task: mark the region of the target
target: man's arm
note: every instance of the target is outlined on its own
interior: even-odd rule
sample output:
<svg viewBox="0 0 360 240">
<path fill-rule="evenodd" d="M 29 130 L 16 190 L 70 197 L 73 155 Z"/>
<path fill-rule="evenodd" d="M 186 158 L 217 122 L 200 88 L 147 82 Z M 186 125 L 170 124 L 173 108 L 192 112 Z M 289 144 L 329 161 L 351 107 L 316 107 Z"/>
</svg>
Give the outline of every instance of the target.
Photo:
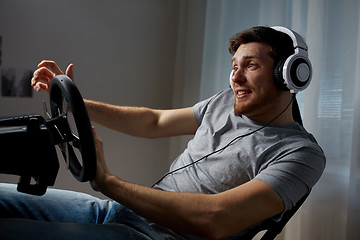
<svg viewBox="0 0 360 240">
<path fill-rule="evenodd" d="M 151 138 L 165 137 L 188 134 L 194 134 L 198 126 L 193 115 L 192 108 L 188 108 L 169 110 L 157 110 L 141 107 L 129 107 L 117 106 L 89 100 L 84 100 L 88 112 L 91 120 L 112 129 L 131 135 L 140 137 Z M 48 93 L 51 79 L 57 75 L 62 75 L 63 73 L 54 61 L 45 60 L 38 64 L 38 68 L 34 73 L 31 83 L 32 87 L 37 91 L 45 90 Z M 73 64 L 70 64 L 66 70 L 66 75 L 73 80 Z"/>
<path fill-rule="evenodd" d="M 260 221 L 280 213 L 285 209 L 282 201 L 278 194 L 267 183 L 257 180 L 252 180 L 233 189 L 217 194 L 180 193 L 163 191 L 127 182 L 111 174 L 106 165 L 103 152 L 102 142 L 94 130 L 97 152 L 97 157 L 98 161 L 95 182 L 102 193 L 116 201 L 128 207 L 138 214 L 153 222 L 163 225 L 173 230 L 187 234 L 201 236 L 211 239 L 217 239 L 232 235 Z"/>
<path fill-rule="evenodd" d="M 109 197 L 128 207 L 138 214 L 153 222 L 163 225 L 173 230 L 187 234 L 205 237 L 212 239 L 220 239 L 224 237 L 232 235 L 260 221 L 268 218 L 282 212 L 284 207 L 282 201 L 278 195 L 270 186 L 263 182 L 258 180 L 253 180 L 238 187 L 222 193 L 212 195 L 208 194 L 182 193 L 168 192 L 154 189 L 126 182 L 114 176 L 107 178 L 105 187 L 101 191 Z"/>
<path fill-rule="evenodd" d="M 179 109 L 167 110 L 160 110 L 141 107 L 134 107 L 118 106 L 94 101 L 88 100 L 84 100 L 91 120 L 104 126 L 133 136 L 148 138 L 153 138 L 166 137 L 189 134 L 194 134 L 198 126 L 193 113 L 192 107 Z"/>
</svg>

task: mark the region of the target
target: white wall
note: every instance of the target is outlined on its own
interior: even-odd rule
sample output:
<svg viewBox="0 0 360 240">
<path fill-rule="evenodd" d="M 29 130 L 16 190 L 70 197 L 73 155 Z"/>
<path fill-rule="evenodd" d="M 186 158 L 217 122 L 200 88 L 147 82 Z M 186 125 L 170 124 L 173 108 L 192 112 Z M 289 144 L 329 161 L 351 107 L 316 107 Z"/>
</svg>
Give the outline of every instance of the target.
<svg viewBox="0 0 360 240">
<path fill-rule="evenodd" d="M 0 5 L 0 35 L 2 39 L 2 67 L 11 67 L 36 69 L 36 65 L 43 59 L 54 59 L 63 70 L 71 62 L 75 63 L 75 81 L 84 98 L 94 99 L 115 104 L 143 106 L 158 108 L 168 108 L 197 100 L 201 62 L 203 23 L 205 7 L 204 0 L 193 3 L 187 1 L 149 0 L 118 1 L 112 0 L 66 0 L 58 1 L 36 0 L 29 1 L 11 0 L 1 0 Z M 145 140 L 122 135 L 98 126 L 96 127 L 104 142 L 105 152 L 109 167 L 119 177 L 142 184 L 150 185 L 166 171 L 171 157 L 179 151 L 178 147 L 169 147 L 175 143 L 168 139 L 154 140 Z M 46 93 L 34 93 L 32 98 L 0 97 L 0 116 L 33 112 L 42 114 L 42 99 L 48 100 Z M 64 168 L 63 159 L 59 159 L 62 165 L 55 187 L 91 192 L 87 184 L 78 183 Z M 0 174 L 0 182 L 14 179 Z M 1 157 L 1 161 L 11 161 L 11 159 Z M 190 92 L 190 98 L 184 97 Z M 193 66 L 195 70 L 187 69 Z M 184 82 L 184 77 L 190 79 Z"/>
</svg>

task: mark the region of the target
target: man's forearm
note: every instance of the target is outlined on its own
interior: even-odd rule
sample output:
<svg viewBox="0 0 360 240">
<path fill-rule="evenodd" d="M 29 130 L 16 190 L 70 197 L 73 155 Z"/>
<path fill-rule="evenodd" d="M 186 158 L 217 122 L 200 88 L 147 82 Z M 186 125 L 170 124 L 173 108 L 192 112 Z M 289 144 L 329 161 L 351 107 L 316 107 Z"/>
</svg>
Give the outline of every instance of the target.
<svg viewBox="0 0 360 240">
<path fill-rule="evenodd" d="M 194 134 L 198 126 L 191 107 L 179 109 L 165 110 L 152 109 L 144 107 L 136 107 L 120 106 L 89 100 L 84 100 L 86 106 L 89 114 L 92 121 L 114 130 L 119 131 L 132 136 L 147 138 L 153 138 L 168 137 L 189 134 Z"/>
<path fill-rule="evenodd" d="M 103 183 L 101 188 L 103 193 L 109 197 L 131 209 L 138 214 L 153 222 L 160 224 L 178 232 L 205 237 L 211 239 L 220 239 L 238 232 L 260 221 L 280 213 L 284 208 L 282 201 L 278 194 L 267 184 L 261 181 L 253 180 L 236 188 L 217 194 L 186 193 L 172 192 L 168 192 L 150 188 L 124 181 L 114 176 L 110 176 Z"/>
<path fill-rule="evenodd" d="M 89 114 L 91 121 L 92 121 L 109 128 L 129 135 L 141 137 L 150 138 L 152 129 L 156 126 L 157 118 L 156 111 L 147 108 L 141 107 L 134 107 L 118 106 L 100 102 L 89 100 L 84 99 L 85 104 Z"/>
<path fill-rule="evenodd" d="M 214 207 L 216 204 L 214 195 L 199 194 L 191 193 L 182 193 L 168 192 L 150 188 L 124 181 L 114 176 L 110 176 L 106 181 L 105 186 L 102 186 L 102 192 L 107 196 L 122 204 L 150 221 L 157 223 L 170 228 L 176 231 L 188 234 L 209 237 L 208 234 L 211 234 L 211 230 L 216 223 L 215 219 L 216 215 L 216 210 Z"/>
</svg>

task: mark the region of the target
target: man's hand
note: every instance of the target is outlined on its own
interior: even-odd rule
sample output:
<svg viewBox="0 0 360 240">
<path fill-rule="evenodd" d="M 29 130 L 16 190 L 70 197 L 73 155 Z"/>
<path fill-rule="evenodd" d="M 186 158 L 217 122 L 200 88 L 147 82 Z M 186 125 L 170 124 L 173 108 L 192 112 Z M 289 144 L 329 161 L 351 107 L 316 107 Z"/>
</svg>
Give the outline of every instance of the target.
<svg viewBox="0 0 360 240">
<path fill-rule="evenodd" d="M 94 138 L 96 148 L 97 166 L 96 175 L 94 180 L 90 182 L 91 187 L 96 191 L 101 191 L 103 188 L 105 184 L 107 178 L 111 176 L 111 175 L 110 171 L 109 171 L 105 160 L 103 148 L 103 142 L 95 130 L 95 127 L 92 127 Z"/>
<path fill-rule="evenodd" d="M 44 60 L 38 64 L 38 69 L 34 72 L 33 77 L 31 80 L 31 85 L 36 92 L 41 92 L 39 91 L 44 90 L 48 93 L 49 93 L 49 89 L 50 83 L 53 77 L 57 75 L 62 75 L 64 74 L 54 61 L 48 60 Z M 74 76 L 73 71 L 74 64 L 69 64 L 66 70 L 66 74 L 70 79 L 74 80 Z"/>
</svg>

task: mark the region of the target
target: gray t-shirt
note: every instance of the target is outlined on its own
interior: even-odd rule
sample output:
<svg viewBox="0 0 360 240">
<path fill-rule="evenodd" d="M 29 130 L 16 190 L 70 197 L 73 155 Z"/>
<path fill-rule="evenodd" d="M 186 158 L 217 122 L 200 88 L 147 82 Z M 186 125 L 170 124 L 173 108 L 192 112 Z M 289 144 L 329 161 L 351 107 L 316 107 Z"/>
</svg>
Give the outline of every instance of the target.
<svg viewBox="0 0 360 240">
<path fill-rule="evenodd" d="M 261 128 L 265 125 L 255 122 L 245 116 L 239 116 L 234 113 L 233 105 L 234 105 L 233 93 L 231 89 L 227 89 L 208 99 L 196 104 L 193 108 L 195 118 L 199 125 L 197 132 L 184 151 L 171 165 L 170 172 L 174 171 L 159 182 L 154 187 L 163 190 L 177 192 L 191 192 L 212 194 L 222 192 L 233 188 L 253 179 L 257 179 L 268 183 L 281 197 L 287 210 L 291 209 L 314 185 L 320 177 L 325 167 L 325 157 L 323 152 L 316 142 L 313 136 L 297 123 L 292 123 L 284 125 L 271 125 Z M 228 145 L 231 141 L 232 143 L 223 150 L 217 151 Z"/>
</svg>

